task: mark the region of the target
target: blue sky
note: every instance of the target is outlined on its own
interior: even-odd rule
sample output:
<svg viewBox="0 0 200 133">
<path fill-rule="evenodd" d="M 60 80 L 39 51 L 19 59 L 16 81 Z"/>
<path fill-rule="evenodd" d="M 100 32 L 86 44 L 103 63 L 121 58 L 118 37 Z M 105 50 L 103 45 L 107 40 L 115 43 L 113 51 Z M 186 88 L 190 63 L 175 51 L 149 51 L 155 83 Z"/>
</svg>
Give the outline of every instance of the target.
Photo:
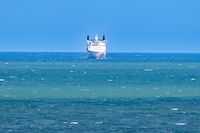
<svg viewBox="0 0 200 133">
<path fill-rule="evenodd" d="M 200 52 L 200 0 L 0 0 L 0 51 L 47 51 L 76 52 L 84 52 L 86 45 L 86 35 L 88 34 L 92 36 L 98 33 L 101 35 L 105 34 L 108 41 L 108 51 L 113 52 Z"/>
</svg>

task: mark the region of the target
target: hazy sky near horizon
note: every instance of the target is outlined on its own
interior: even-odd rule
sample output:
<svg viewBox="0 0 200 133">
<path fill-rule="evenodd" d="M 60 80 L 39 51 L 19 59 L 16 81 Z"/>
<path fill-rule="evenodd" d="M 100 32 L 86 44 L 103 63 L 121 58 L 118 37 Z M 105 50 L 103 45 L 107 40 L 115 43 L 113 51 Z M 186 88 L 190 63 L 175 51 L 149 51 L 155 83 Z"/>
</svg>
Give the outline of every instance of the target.
<svg viewBox="0 0 200 133">
<path fill-rule="evenodd" d="M 80 52 L 85 51 L 86 45 L 86 34 L 93 36 L 97 33 L 101 35 L 105 34 L 108 41 L 108 51 L 115 52 L 200 52 L 200 0 L 0 0 L 0 51 L 47 51 Z"/>
</svg>

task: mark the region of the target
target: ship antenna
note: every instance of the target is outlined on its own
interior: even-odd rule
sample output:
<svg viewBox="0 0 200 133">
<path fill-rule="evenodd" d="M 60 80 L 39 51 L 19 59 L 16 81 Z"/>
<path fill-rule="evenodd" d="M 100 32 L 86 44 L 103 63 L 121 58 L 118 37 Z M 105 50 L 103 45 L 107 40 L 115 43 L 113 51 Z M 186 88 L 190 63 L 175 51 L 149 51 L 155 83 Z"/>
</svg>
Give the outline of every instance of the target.
<svg viewBox="0 0 200 133">
<path fill-rule="evenodd" d="M 89 40 L 89 35 L 87 35 L 87 40 Z"/>
<path fill-rule="evenodd" d="M 105 40 L 105 35 L 103 35 L 103 40 Z"/>
</svg>

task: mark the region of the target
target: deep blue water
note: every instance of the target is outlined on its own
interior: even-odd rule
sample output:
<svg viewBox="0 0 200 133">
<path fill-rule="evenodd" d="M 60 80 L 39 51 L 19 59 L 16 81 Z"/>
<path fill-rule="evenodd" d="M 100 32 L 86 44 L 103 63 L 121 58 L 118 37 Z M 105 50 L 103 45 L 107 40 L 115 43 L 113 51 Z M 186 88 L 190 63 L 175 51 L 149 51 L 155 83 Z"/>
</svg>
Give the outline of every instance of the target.
<svg viewBox="0 0 200 133">
<path fill-rule="evenodd" d="M 200 54 L 196 53 L 109 53 L 108 52 L 107 57 L 105 60 L 101 60 L 101 62 L 190 62 L 194 63 L 195 62 L 199 63 L 200 59 Z M 32 53 L 28 52 L 0 52 L 0 61 L 23 61 L 30 62 L 34 61 L 47 62 L 75 62 L 79 61 L 78 62 L 84 61 L 82 62 L 89 61 L 95 61 L 99 62 L 97 60 L 93 60 L 87 59 L 87 53 L 76 53 L 70 52 L 72 53 L 52 52 L 39 52 L 41 53 L 36 52 Z"/>
<path fill-rule="evenodd" d="M 166 54 L 140 53 L 110 53 L 105 60 L 97 60 L 87 59 L 87 53 L 0 53 L 0 132 L 81 132 L 153 132 L 189 132 L 193 133 L 200 132 L 200 54 L 175 54 L 170 53 Z"/>
</svg>

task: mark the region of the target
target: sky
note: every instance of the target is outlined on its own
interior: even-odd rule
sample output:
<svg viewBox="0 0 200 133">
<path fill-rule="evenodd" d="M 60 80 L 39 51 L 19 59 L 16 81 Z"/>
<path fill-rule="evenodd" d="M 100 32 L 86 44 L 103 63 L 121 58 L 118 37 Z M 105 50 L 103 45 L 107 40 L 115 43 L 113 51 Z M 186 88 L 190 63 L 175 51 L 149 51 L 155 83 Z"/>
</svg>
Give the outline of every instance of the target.
<svg viewBox="0 0 200 133">
<path fill-rule="evenodd" d="M 92 37 L 98 34 L 101 36 L 105 34 L 108 44 L 108 52 L 179 52 L 200 53 L 200 0 L 0 0 L 0 51 L 37 52 L 85 52 L 86 48 L 86 37 L 88 34 Z"/>
</svg>

